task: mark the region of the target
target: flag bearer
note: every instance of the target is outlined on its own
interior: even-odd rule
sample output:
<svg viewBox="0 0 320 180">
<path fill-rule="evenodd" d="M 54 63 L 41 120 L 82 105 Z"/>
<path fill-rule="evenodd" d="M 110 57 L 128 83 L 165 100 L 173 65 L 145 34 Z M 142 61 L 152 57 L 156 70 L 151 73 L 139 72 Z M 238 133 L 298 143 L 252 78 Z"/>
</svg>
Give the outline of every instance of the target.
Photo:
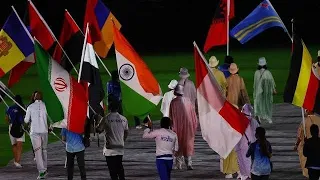
<svg viewBox="0 0 320 180">
<path fill-rule="evenodd" d="M 170 180 L 172 167 L 173 165 L 173 156 L 178 150 L 178 139 L 176 133 L 171 130 L 170 131 L 171 122 L 170 118 L 166 117 L 163 117 L 160 123 L 161 129 L 156 129 L 158 130 L 151 131 L 152 125 L 151 126 L 151 121 L 148 122 L 148 128 L 144 130 L 143 138 L 154 138 L 156 142 L 156 163 L 159 175 L 161 180 Z"/>
<path fill-rule="evenodd" d="M 48 135 L 47 114 L 46 106 L 42 100 L 42 93 L 38 91 L 35 95 L 35 102 L 28 106 L 26 114 L 24 121 L 27 123 L 31 122 L 31 126 L 30 133 L 32 144 L 35 154 L 37 166 L 39 173 L 38 179 L 44 179 L 47 175 L 47 151 Z"/>
<path fill-rule="evenodd" d="M 125 180 L 124 167 L 123 169 L 122 160 L 124 153 L 124 142 L 127 138 L 128 134 L 128 122 L 126 118 L 118 113 L 118 103 L 114 102 L 110 106 L 111 113 L 104 117 L 98 125 L 97 132 L 103 132 L 104 130 L 105 136 L 105 143 L 103 151 L 103 155 L 105 156 L 110 175 L 112 180 Z"/>
</svg>

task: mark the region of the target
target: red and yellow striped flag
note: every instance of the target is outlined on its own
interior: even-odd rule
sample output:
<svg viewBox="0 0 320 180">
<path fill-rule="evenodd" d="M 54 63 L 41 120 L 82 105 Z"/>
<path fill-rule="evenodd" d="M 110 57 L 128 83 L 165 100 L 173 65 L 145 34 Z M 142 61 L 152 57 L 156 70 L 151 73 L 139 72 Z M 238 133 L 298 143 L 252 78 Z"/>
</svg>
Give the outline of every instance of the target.
<svg viewBox="0 0 320 180">
<path fill-rule="evenodd" d="M 312 110 L 316 112 L 320 112 L 320 108 L 317 108 L 316 102 L 320 102 L 317 100 L 320 100 L 319 81 L 317 73 L 312 63 L 312 58 L 307 48 L 301 38 L 294 34 L 293 46 L 292 47 L 291 63 L 289 75 L 285 89 L 284 94 L 284 102 L 291 103 L 294 105 L 305 108 L 305 109 Z"/>
</svg>

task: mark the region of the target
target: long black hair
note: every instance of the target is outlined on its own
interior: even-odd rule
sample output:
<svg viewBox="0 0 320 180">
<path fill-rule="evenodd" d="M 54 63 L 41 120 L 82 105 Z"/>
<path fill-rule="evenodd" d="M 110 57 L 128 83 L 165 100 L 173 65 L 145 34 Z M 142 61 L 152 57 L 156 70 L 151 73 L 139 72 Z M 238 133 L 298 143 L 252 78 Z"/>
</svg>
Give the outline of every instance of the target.
<svg viewBox="0 0 320 180">
<path fill-rule="evenodd" d="M 263 69 L 267 70 L 267 65 L 263 65 L 263 66 L 258 65 L 257 69 L 259 70 Z"/>
<path fill-rule="evenodd" d="M 271 158 L 271 153 L 269 151 L 269 143 L 266 139 L 265 134 L 266 134 L 266 130 L 262 127 L 257 127 L 256 130 L 256 138 L 257 138 L 260 145 L 260 150 L 261 154 L 270 158 Z"/>
<path fill-rule="evenodd" d="M 161 128 L 169 129 L 171 125 L 171 119 L 168 117 L 163 117 L 160 122 L 160 123 Z"/>
<path fill-rule="evenodd" d="M 29 105 L 35 102 L 35 96 L 38 91 L 34 91 L 31 97 Z"/>
</svg>

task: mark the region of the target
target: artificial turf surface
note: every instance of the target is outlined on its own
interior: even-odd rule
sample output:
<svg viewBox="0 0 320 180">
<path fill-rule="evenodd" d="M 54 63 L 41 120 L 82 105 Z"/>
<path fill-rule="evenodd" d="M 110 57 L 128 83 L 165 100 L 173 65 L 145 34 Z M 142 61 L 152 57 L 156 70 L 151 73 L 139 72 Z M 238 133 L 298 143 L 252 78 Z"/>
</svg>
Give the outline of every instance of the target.
<svg viewBox="0 0 320 180">
<path fill-rule="evenodd" d="M 253 79 L 254 73 L 257 67 L 258 58 L 262 56 L 266 57 L 269 69 L 273 74 L 277 87 L 278 94 L 274 96 L 274 103 L 282 103 L 283 101 L 282 97 L 288 74 L 288 71 L 290 63 L 290 48 L 269 48 L 251 49 L 251 47 L 249 52 L 248 49 L 242 49 L 232 50 L 230 54 L 234 57 L 235 61 L 240 69 L 239 74 L 244 78 L 247 90 L 251 99 L 251 103 L 253 103 L 252 97 L 253 89 Z M 164 55 L 149 55 L 143 56 L 143 59 L 147 64 L 160 84 L 160 85 L 164 94 L 167 90 L 167 84 L 173 79 L 179 79 L 178 74 L 180 67 L 184 67 L 188 68 L 191 75 L 190 79 L 195 80 L 193 53 L 171 53 Z M 31 95 L 34 90 L 41 90 L 39 86 L 39 78 L 36 70 L 36 66 L 33 66 L 25 75 L 20 82 L 11 89 L 14 93 L 22 96 L 25 104 L 28 104 Z M 11 146 L 8 134 L 8 126 L 5 122 L 4 118 L 5 110 L 6 109 L 3 103 L 0 103 L 0 117 L 3 117 L 0 123 L 0 140 L 1 144 L 0 149 L 0 167 L 6 165 L 13 158 L 11 150 Z M 116 64 L 115 57 L 113 56 L 104 61 L 109 70 L 111 71 L 116 69 Z M 225 51 L 219 51 L 205 55 L 207 59 L 214 54 L 222 64 L 225 55 Z M 155 120 L 162 118 L 159 110 L 160 106 L 158 108 L 151 112 L 151 118 Z M 105 70 L 100 66 L 101 75 L 104 86 L 109 79 L 109 77 Z M 31 143 L 28 137 L 25 142 L 22 150 L 27 151 L 31 150 Z M 314 59 L 316 54 L 317 49 L 314 47 L 308 47 L 310 52 Z M 49 142 L 57 141 L 57 139 L 51 135 L 49 137 Z M 133 118 L 129 116 L 128 119 L 133 126 Z M 6 85 L 7 81 L 7 77 L 1 79 Z M 6 100 L 11 106 L 12 102 L 6 97 Z"/>
</svg>

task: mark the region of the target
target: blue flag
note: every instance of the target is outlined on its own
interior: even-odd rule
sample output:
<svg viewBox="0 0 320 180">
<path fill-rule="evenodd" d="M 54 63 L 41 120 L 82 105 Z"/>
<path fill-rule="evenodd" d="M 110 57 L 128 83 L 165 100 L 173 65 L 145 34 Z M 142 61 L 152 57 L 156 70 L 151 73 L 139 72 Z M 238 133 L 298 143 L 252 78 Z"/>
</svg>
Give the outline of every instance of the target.
<svg viewBox="0 0 320 180">
<path fill-rule="evenodd" d="M 257 6 L 248 16 L 232 29 L 230 33 L 231 36 L 239 41 L 243 44 L 245 43 L 260 33 L 269 28 L 277 26 L 282 27 L 286 32 L 286 28 L 282 22 L 280 18 L 269 1 L 265 0 Z"/>
</svg>

